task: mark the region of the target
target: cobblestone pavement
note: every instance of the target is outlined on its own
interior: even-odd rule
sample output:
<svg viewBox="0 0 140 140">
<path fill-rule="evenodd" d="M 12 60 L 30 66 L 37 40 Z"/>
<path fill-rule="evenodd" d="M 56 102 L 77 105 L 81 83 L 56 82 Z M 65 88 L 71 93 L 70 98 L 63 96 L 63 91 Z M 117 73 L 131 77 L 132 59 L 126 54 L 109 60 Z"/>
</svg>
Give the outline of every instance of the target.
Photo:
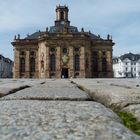
<svg viewBox="0 0 140 140">
<path fill-rule="evenodd" d="M 90 100 L 89 96 L 83 91 L 76 87 L 78 86 L 75 85 L 70 83 L 70 81 L 66 80 L 46 80 L 46 81 L 42 83 L 35 86 L 30 87 L 23 90 L 21 90 L 13 94 L 8 95 L 0 99 L 10 100 L 14 99 L 17 100 L 22 99 L 26 100 L 25 99 L 29 100 L 30 99 L 46 100 Z"/>
<path fill-rule="evenodd" d="M 17 80 L 15 79 L 9 79 L 11 80 L 7 79 L 1 79 L 0 82 L 0 97 L 1 97 L 14 92 L 22 89 L 27 88 L 31 86 L 35 86 L 39 84 L 44 83 L 45 80 L 41 79 L 37 80 L 27 79 L 29 80 L 25 79 L 24 80 L 22 79 Z"/>
<path fill-rule="evenodd" d="M 101 103 L 115 111 L 125 111 L 131 113 L 140 121 L 140 79 L 74 79 L 73 82 L 77 84 L 80 88 L 88 92 L 89 95 L 93 100 Z"/>
<path fill-rule="evenodd" d="M 21 89 L 17 86 L 15 91 L 8 93 L 4 95 L 0 99 L 0 140 L 113 140 L 140 140 L 140 137 L 134 134 L 124 126 L 122 122 L 118 116 L 111 110 L 107 108 L 101 104 L 93 101 L 86 92 L 82 91 L 74 84 L 73 84 L 68 80 L 54 80 L 50 79 L 42 80 L 28 80 L 23 79 L 14 81 L 10 80 L 0 80 L 0 91 L 4 87 L 8 86 L 8 82 L 11 86 L 18 83 L 21 86 L 30 86 L 27 88 Z M 10 89 L 13 90 L 13 88 Z"/>
</svg>

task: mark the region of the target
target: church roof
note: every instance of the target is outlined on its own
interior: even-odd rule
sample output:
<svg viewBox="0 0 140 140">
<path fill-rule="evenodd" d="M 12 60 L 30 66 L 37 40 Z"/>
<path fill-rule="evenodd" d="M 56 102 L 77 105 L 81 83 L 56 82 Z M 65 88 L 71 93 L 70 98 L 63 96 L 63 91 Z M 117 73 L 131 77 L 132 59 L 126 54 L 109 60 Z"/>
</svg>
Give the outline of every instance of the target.
<svg viewBox="0 0 140 140">
<path fill-rule="evenodd" d="M 99 39 L 99 37 L 94 34 L 90 33 L 91 38 L 94 39 Z M 101 38 L 100 37 L 100 39 L 101 39 Z"/>
<path fill-rule="evenodd" d="M 39 32 L 36 32 L 32 34 L 27 36 L 25 39 L 37 39 L 39 36 L 40 35 L 44 34 L 46 32 L 37 31 Z"/>
<path fill-rule="evenodd" d="M 46 32 L 40 31 L 34 33 L 30 35 L 28 35 L 25 39 L 33 40 L 31 39 L 38 39 L 39 36 L 44 34 Z M 62 31 L 63 30 L 63 26 L 51 26 L 49 32 L 47 32 L 51 34 L 52 33 L 58 33 Z M 69 32 L 76 33 L 80 33 L 82 32 L 78 32 L 78 31 L 77 27 L 71 26 L 68 27 Z M 99 37 L 94 34 L 90 33 L 90 37 L 93 39 L 99 39 Z M 100 39 L 102 39 L 101 37 Z"/>
</svg>

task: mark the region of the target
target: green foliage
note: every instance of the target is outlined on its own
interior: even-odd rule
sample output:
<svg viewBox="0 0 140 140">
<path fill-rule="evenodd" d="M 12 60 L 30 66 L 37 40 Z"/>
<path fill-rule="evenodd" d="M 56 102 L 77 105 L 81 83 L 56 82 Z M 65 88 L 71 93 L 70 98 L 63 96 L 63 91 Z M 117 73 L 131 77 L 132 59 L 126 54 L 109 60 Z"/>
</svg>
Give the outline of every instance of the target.
<svg viewBox="0 0 140 140">
<path fill-rule="evenodd" d="M 123 121 L 125 126 L 130 129 L 135 133 L 139 135 L 140 135 L 140 122 L 138 122 L 134 116 L 130 113 L 123 112 L 119 112 L 118 114 L 119 116 Z"/>
</svg>

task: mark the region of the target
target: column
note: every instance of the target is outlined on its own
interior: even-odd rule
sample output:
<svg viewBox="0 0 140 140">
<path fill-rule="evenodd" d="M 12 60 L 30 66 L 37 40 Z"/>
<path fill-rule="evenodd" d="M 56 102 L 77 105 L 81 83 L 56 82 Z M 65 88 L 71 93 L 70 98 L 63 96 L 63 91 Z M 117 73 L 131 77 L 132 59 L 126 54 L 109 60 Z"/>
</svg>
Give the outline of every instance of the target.
<svg viewBox="0 0 140 140">
<path fill-rule="evenodd" d="M 25 64 L 25 78 L 30 78 L 30 54 L 29 50 L 26 50 Z"/>
<path fill-rule="evenodd" d="M 60 67 L 61 63 L 61 50 L 60 46 L 58 47 L 56 47 L 56 78 L 61 78 L 61 65 Z"/>
<path fill-rule="evenodd" d="M 45 73 L 46 67 L 46 49 L 45 42 L 43 42 L 39 44 L 40 50 L 40 55 L 39 53 L 40 57 L 40 63 L 39 61 L 40 65 L 40 78 L 45 78 L 45 75 L 46 71 Z"/>
<path fill-rule="evenodd" d="M 74 61 L 73 48 L 71 45 L 69 48 L 69 78 L 74 77 Z"/>
<path fill-rule="evenodd" d="M 85 78 L 85 47 L 81 47 L 80 50 L 80 78 Z"/>
<path fill-rule="evenodd" d="M 102 53 L 99 49 L 98 54 L 98 76 L 99 78 L 102 77 Z"/>
<path fill-rule="evenodd" d="M 58 12 L 56 12 L 56 20 L 58 20 L 59 19 L 58 14 Z"/>
<path fill-rule="evenodd" d="M 111 51 L 107 51 L 107 57 L 106 55 L 107 59 L 107 66 L 108 76 L 109 78 L 113 77 L 113 70 L 112 66 L 113 68 L 112 63 L 112 55 Z"/>
<path fill-rule="evenodd" d="M 35 78 L 39 78 L 39 66 L 38 65 L 39 61 L 38 54 L 38 50 L 35 50 Z"/>
<path fill-rule="evenodd" d="M 60 11 L 58 11 L 58 22 L 60 19 Z"/>
<path fill-rule="evenodd" d="M 49 47 L 47 45 L 46 50 L 46 70 L 45 74 L 46 76 L 44 77 L 49 78 Z"/>
<path fill-rule="evenodd" d="M 19 62 L 20 64 L 19 60 L 19 56 L 20 58 L 19 53 L 19 49 L 18 51 L 15 47 L 14 49 L 14 69 L 13 78 L 20 78 L 20 65 Z"/>
<path fill-rule="evenodd" d="M 66 10 L 64 13 L 64 19 L 67 20 L 68 19 Z"/>
</svg>

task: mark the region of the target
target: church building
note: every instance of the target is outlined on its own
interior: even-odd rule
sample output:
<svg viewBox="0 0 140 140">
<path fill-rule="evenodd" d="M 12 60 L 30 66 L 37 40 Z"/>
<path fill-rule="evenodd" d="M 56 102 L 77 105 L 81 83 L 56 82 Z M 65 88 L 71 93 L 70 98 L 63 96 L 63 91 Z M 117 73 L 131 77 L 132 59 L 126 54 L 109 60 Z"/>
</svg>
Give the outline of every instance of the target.
<svg viewBox="0 0 140 140">
<path fill-rule="evenodd" d="M 113 77 L 112 58 L 112 53 L 113 49 L 112 48 L 114 44 L 110 35 L 107 35 L 106 39 L 101 38 L 100 35 L 97 36 L 90 32 L 86 32 L 83 27 L 79 32 L 77 27 L 71 25 L 69 20 L 68 15 L 69 10 L 67 6 L 60 6 L 60 5 L 56 7 L 56 19 L 53 26 L 49 28 L 47 27 L 45 31 L 39 31 L 27 36 L 26 38 L 21 39 L 19 35 L 15 37 L 12 43 L 14 50 L 14 78 L 72 78 L 70 77 L 77 78 L 109 78 Z"/>
</svg>

